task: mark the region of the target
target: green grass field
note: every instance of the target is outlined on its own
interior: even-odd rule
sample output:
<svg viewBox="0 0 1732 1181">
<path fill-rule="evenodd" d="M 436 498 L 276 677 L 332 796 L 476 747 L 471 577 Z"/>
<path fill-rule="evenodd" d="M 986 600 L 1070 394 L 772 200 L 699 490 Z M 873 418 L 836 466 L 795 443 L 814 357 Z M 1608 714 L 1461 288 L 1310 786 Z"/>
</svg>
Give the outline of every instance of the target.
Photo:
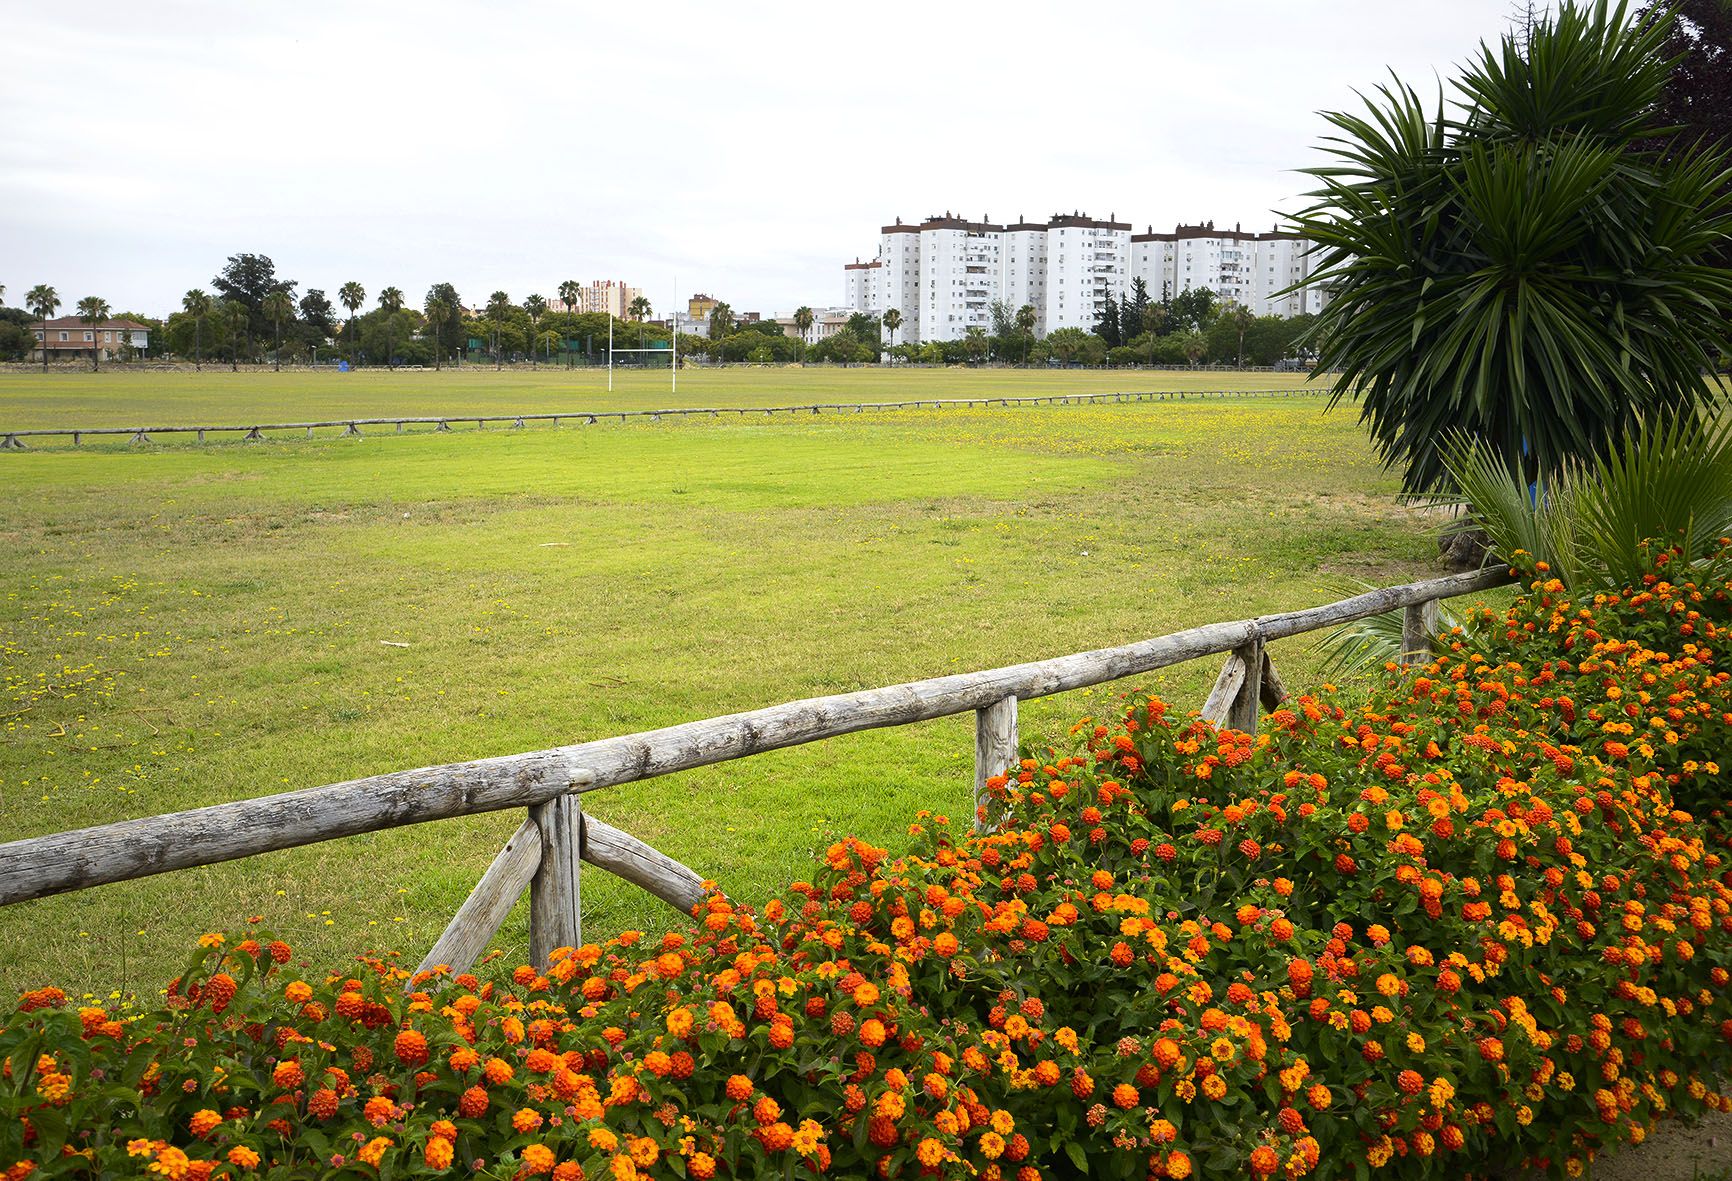
<svg viewBox="0 0 1732 1181">
<path fill-rule="evenodd" d="M 677 398 L 670 394 L 670 372 L 617 369 L 610 394 L 605 370 L 516 368 L 503 371 L 474 366 L 442 371 L 262 371 L 234 374 L 225 369 L 159 371 L 113 368 L 92 375 L 86 368 L 58 367 L 48 372 L 15 365 L 0 371 L 0 430 L 67 427 L 223 424 L 393 415 L 500 414 L 663 408 L 671 405 L 728 407 L 943 398 L 975 398 L 1153 390 L 1293 390 L 1304 388 L 1302 376 L 1259 372 L 1051 370 L 730 367 L 681 370 Z"/>
<path fill-rule="evenodd" d="M 1346 580 L 1398 581 L 1433 569 L 1428 522 L 1397 504 L 1349 409 L 1325 416 L 1321 397 L 675 422 L 251 444 L 71 447 L 0 455 L 1 666 L 0 841 L 394 770 L 581 741 L 798 698 L 1065 653 L 1335 598 Z M 375 946 L 420 956 L 521 816 L 510 813 L 399 830 L 0 909 L 0 991 L 50 981 L 96 989 L 153 985 L 172 975 L 195 934 L 257 916 L 326 964 Z M 919 807 L 966 812 L 972 769 L 972 720 L 957 719 L 855 736 L 587 796 L 585 806 L 752 901 L 802 872 L 807 852 L 846 830 L 892 845 Z M 205 375 L 0 377 L 0 418 L 163 419 L 267 402 L 298 414 L 328 412 L 325 378 Z M 824 372 L 820 391 L 781 371 L 744 370 L 691 382 L 691 398 L 948 397 L 974 390 L 1065 392 L 1056 374 Z M 544 377 L 359 376 L 377 403 L 564 398 L 565 388 Z M 662 904 L 594 870 L 584 877 L 586 934 L 675 921 Z M 1058 736 L 1077 716 L 1112 708 L 1105 689 L 1025 704 L 1024 737 Z M 1152 682 L 1194 709 L 1217 670 L 1197 664 Z M 1306 681 L 1317 665 L 1306 643 L 1276 647 L 1290 683 Z M 522 906 L 499 941 L 515 956 L 526 953 Z"/>
</svg>

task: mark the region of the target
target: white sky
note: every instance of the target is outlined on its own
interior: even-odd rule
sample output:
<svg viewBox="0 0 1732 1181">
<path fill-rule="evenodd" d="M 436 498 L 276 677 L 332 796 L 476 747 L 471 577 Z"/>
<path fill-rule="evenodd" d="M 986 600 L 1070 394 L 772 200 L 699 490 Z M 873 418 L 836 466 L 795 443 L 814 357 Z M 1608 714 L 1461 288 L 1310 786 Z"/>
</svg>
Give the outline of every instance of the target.
<svg viewBox="0 0 1732 1181">
<path fill-rule="evenodd" d="M 450 280 L 473 307 L 495 289 L 552 296 L 561 279 L 622 278 L 645 289 L 658 313 L 699 289 L 766 315 L 841 302 L 841 263 L 874 253 L 879 224 L 950 210 L 1001 221 L 1077 210 L 1168 230 L 1179 220 L 1264 228 L 1308 186 L 1291 170 L 1318 161 L 1319 109 L 1342 109 L 1393 70 L 1422 90 L 1507 25 L 1510 0 L 1151 0 L 1126 4 L 776 3 L 581 4 L 506 0 L 414 3 L 89 0 L 81 5 L 9 4 L 0 63 L 0 281 L 12 306 L 38 281 L 54 284 L 66 304 L 96 293 L 119 309 L 164 315 L 236 251 L 267 253 L 300 287 L 400 286 L 417 306 L 430 283 Z"/>
</svg>

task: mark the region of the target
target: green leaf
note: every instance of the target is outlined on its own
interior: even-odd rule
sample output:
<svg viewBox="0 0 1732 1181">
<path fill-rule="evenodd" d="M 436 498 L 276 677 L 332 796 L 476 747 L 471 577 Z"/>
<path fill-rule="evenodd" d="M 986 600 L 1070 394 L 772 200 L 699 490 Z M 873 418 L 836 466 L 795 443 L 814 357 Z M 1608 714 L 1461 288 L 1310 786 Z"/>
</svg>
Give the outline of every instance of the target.
<svg viewBox="0 0 1732 1181">
<path fill-rule="evenodd" d="M 1089 1162 L 1086 1154 L 1079 1143 L 1074 1140 L 1066 1140 L 1064 1144 L 1065 1151 L 1070 1160 L 1079 1173 L 1089 1174 Z"/>
</svg>

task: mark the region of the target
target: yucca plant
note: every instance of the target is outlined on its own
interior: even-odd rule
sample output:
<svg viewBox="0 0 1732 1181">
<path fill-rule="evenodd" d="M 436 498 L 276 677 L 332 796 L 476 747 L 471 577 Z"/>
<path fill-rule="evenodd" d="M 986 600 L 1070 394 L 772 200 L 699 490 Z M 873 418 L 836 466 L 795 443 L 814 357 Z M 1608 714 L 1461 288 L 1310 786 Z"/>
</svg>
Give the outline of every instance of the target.
<svg viewBox="0 0 1732 1181">
<path fill-rule="evenodd" d="M 1418 499 L 1470 505 L 1467 513 L 1449 528 L 1481 530 L 1490 540 L 1489 558 L 1509 562 L 1522 552 L 1549 566 L 1551 573 L 1573 591 L 1615 589 L 1637 584 L 1650 567 L 1653 547 L 1676 547 L 1682 564 L 1699 562 L 1718 550 L 1720 537 L 1732 536 L 1732 423 L 1722 419 L 1689 423 L 1676 420 L 1652 422 L 1627 436 L 1605 456 L 1568 463 L 1544 485 L 1527 485 L 1485 442 L 1459 433 L 1441 444 L 1442 461 L 1452 483 L 1450 490 Z M 1325 674 L 1343 678 L 1400 659 L 1403 639 L 1401 614 L 1394 612 L 1346 624 L 1327 633 L 1317 646 L 1326 654 Z M 1463 622 L 1441 603 L 1440 631 L 1447 631 Z"/>
<path fill-rule="evenodd" d="M 1725 158 L 1715 149 L 1679 146 L 1657 112 L 1671 63 L 1664 51 L 1671 11 L 1631 18 L 1626 3 L 1565 4 L 1526 36 L 1484 46 L 1433 109 L 1399 80 L 1377 89 L 1362 114 L 1326 114 L 1337 133 L 1324 141 L 1332 162 L 1304 170 L 1322 182 L 1314 205 L 1294 219 L 1298 231 L 1318 244 L 1316 281 L 1333 292 L 1309 337 L 1319 353 L 1314 377 L 1333 373 L 1333 403 L 1355 398 L 1385 463 L 1401 469 L 1406 492 L 1438 490 L 1450 482 L 1440 443 L 1453 432 L 1469 435 L 1526 484 L 1544 481 L 1573 461 L 1602 456 L 1645 421 L 1692 421 L 1704 413 L 1709 394 L 1703 375 L 1732 344 L 1732 272 L 1719 265 L 1718 250 L 1732 231 L 1732 191 Z"/>
<path fill-rule="evenodd" d="M 1444 441 L 1442 455 L 1455 492 L 1447 498 L 1464 500 L 1472 507 L 1463 522 L 1484 531 L 1497 558 L 1508 561 L 1520 550 L 1547 564 L 1558 578 L 1573 589 L 1624 587 L 1638 580 L 1649 565 L 1645 555 L 1653 545 L 1678 546 L 1683 562 L 1699 561 L 1718 548 L 1718 539 L 1732 532 L 1732 428 L 1725 420 L 1694 422 L 1658 420 L 1642 426 L 1601 457 L 1571 462 L 1544 484 L 1530 485 L 1521 479 L 1481 440 L 1458 434 Z"/>
</svg>

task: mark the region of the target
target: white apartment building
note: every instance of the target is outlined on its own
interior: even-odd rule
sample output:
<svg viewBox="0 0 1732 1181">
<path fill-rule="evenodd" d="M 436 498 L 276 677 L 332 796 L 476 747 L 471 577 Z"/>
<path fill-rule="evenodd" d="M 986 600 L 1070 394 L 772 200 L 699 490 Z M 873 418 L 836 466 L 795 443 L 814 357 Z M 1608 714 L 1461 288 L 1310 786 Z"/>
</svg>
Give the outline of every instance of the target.
<svg viewBox="0 0 1732 1181">
<path fill-rule="evenodd" d="M 1276 229 L 1263 233 L 1216 229 L 1212 222 L 1177 226 L 1174 232 L 1132 234 L 1130 224 L 1075 212 L 1042 222 L 1018 221 L 1008 225 L 970 221 L 949 213 L 914 224 L 896 223 L 881 227 L 878 258 L 844 264 L 844 305 L 880 316 L 892 306 L 901 312 L 902 324 L 886 344 L 961 339 L 973 328 L 992 331 L 992 303 L 1002 301 L 1011 311 L 1033 305 L 1038 337 L 1065 327 L 1093 330 L 1109 297 L 1122 303 L 1135 279 L 1142 278 L 1152 300 L 1199 287 L 1209 287 L 1222 302 L 1245 306 L 1257 315 L 1315 313 L 1327 302 L 1327 292 L 1315 284 L 1281 297 L 1277 293 L 1310 277 L 1316 266 L 1305 239 Z"/>
<path fill-rule="evenodd" d="M 991 332 L 991 303 L 999 297 L 1002 227 L 985 221 L 973 222 L 948 215 L 928 219 L 919 226 L 920 271 L 917 289 L 919 301 L 916 330 L 920 341 L 962 339 L 973 328 Z M 906 320 L 909 312 L 901 309 Z"/>
<path fill-rule="evenodd" d="M 857 258 L 854 262 L 844 265 L 845 293 L 844 306 L 855 310 L 880 311 L 884 308 L 882 288 L 883 284 L 884 264 L 879 258 L 864 263 Z"/>
<path fill-rule="evenodd" d="M 1112 220 L 1099 221 L 1082 214 L 1054 216 L 1047 229 L 1045 332 L 1070 327 L 1093 330 L 1109 296 L 1115 300 L 1122 299 L 1129 282 L 1130 225 Z"/>
<path fill-rule="evenodd" d="M 1312 283 L 1283 295 L 1278 293 L 1295 284 L 1302 283 L 1314 273 L 1321 261 L 1309 242 L 1299 236 L 1273 231 L 1258 235 L 1258 250 L 1253 266 L 1252 308 L 1258 315 L 1269 314 L 1287 317 L 1321 312 L 1328 302 L 1328 293 L 1322 284 Z"/>
<path fill-rule="evenodd" d="M 1328 298 L 1325 291 L 1316 285 L 1279 297 L 1278 292 L 1309 277 L 1315 265 L 1308 242 L 1300 236 L 1275 229 L 1264 233 L 1248 233 L 1237 224 L 1232 230 L 1217 230 L 1213 223 L 1179 226 L 1171 233 L 1146 232 L 1132 237 L 1131 278 L 1143 278 L 1152 299 L 1201 287 L 1210 288 L 1222 302 L 1244 306 L 1257 315 L 1291 316 L 1320 311 Z"/>
<path fill-rule="evenodd" d="M 1020 218 L 1017 222 L 1004 226 L 1002 233 L 1001 268 L 999 283 L 1001 298 L 1013 312 L 1028 304 L 1036 309 L 1035 335 L 1044 337 L 1046 330 L 1045 310 L 1047 305 L 1048 245 L 1049 226 L 1043 222 L 1027 222 Z"/>
<path fill-rule="evenodd" d="M 894 224 L 881 227 L 878 261 L 881 265 L 880 299 L 887 307 L 858 309 L 882 313 L 894 307 L 901 312 L 902 322 L 895 332 L 886 334 L 886 345 L 893 345 L 919 341 L 919 322 L 921 262 L 919 230 L 917 226 L 903 224 L 899 217 Z"/>
</svg>

